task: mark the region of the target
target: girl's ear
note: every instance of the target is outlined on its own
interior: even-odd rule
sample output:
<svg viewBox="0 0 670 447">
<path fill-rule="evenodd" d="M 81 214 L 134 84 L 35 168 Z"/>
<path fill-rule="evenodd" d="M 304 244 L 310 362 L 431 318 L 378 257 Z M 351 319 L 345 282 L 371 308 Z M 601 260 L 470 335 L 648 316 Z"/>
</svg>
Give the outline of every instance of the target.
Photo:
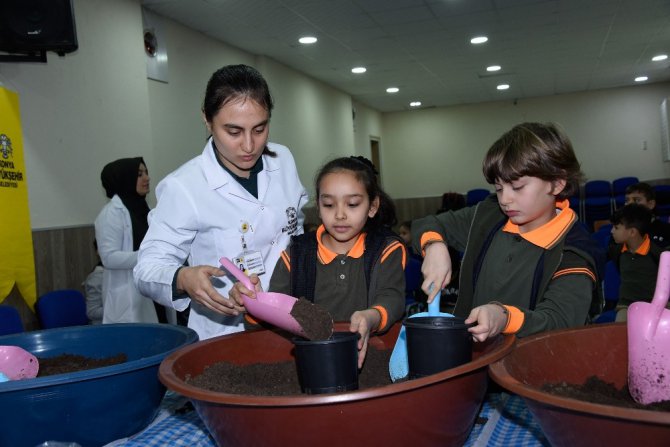
<svg viewBox="0 0 670 447">
<path fill-rule="evenodd" d="M 212 131 L 210 123 L 208 122 L 204 113 L 205 112 L 201 112 L 201 116 L 206 127 L 207 131 L 211 136 L 212 132 Z"/>
<path fill-rule="evenodd" d="M 560 179 L 552 182 L 552 190 L 551 194 L 555 196 L 558 196 L 565 188 L 567 183 L 566 179 Z"/>
<path fill-rule="evenodd" d="M 371 218 L 375 216 L 379 208 L 380 203 L 380 199 L 378 195 L 372 202 L 369 209 L 368 213 L 368 217 Z"/>
</svg>

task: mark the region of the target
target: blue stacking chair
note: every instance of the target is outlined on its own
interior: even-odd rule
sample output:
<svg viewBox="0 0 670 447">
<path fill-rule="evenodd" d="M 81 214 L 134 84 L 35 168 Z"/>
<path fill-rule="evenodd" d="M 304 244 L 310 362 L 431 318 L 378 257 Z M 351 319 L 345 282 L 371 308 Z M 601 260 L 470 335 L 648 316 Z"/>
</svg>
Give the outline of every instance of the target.
<svg viewBox="0 0 670 447">
<path fill-rule="evenodd" d="M 590 231 L 594 231 L 594 222 L 600 220 L 609 220 L 612 212 L 612 191 L 610 182 L 603 180 L 593 180 L 587 182 L 584 186 L 583 214 L 583 219 Z"/>
<path fill-rule="evenodd" d="M 614 261 L 607 261 L 605 269 L 605 276 L 603 282 L 603 294 L 605 303 L 604 310 L 596 319 L 594 323 L 606 323 L 615 321 L 616 315 L 615 307 L 619 299 L 619 290 L 621 279 L 620 274 Z"/>
<path fill-rule="evenodd" d="M 639 182 L 638 177 L 630 176 L 618 178 L 612 181 L 612 192 L 614 199 L 614 206 L 616 210 L 625 204 L 625 191 L 627 187 L 631 185 Z"/>
<path fill-rule="evenodd" d="M 19 313 L 17 309 L 11 306 L 7 305 L 0 305 L 0 335 L 6 335 L 23 332 L 24 330 L 21 318 Z"/>
<path fill-rule="evenodd" d="M 467 191 L 466 196 L 466 206 L 472 206 L 478 203 L 483 200 L 491 194 L 489 190 L 481 188 L 475 188 Z"/>
<path fill-rule="evenodd" d="M 80 291 L 73 289 L 62 289 L 53 291 L 42 295 L 37 301 L 35 307 L 39 322 L 43 329 L 47 329 L 59 327 L 85 325 L 89 323 L 86 313 L 86 304 L 84 295 Z"/>
<path fill-rule="evenodd" d="M 422 261 L 417 258 L 412 256 L 408 256 L 405 269 L 405 279 L 406 283 L 405 287 L 406 295 L 406 307 L 415 303 L 415 293 L 420 287 L 423 278 L 421 270 Z"/>
<path fill-rule="evenodd" d="M 598 230 L 592 233 L 591 235 L 598 243 L 604 250 L 607 250 L 611 237 L 611 230 L 613 226 L 610 222 L 609 224 L 605 224 L 601 226 Z"/>
</svg>

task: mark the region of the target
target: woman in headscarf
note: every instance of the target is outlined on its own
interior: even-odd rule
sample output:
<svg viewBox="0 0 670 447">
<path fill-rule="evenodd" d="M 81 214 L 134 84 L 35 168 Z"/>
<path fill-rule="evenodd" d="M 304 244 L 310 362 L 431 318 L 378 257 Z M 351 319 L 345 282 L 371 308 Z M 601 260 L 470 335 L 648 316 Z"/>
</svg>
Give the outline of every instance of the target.
<svg viewBox="0 0 670 447">
<path fill-rule="evenodd" d="M 103 282 L 103 323 L 122 323 L 137 322 L 154 323 L 158 321 L 156 310 L 152 300 L 141 295 L 133 283 L 133 268 L 137 262 L 138 249 L 148 229 L 147 217 L 149 209 L 146 199 L 150 186 L 150 180 L 146 166 L 142 157 L 120 159 L 107 164 L 103 169 L 101 175 L 102 184 L 110 200 L 101 211 L 95 221 L 95 230 L 99 254 L 104 267 Z"/>
</svg>

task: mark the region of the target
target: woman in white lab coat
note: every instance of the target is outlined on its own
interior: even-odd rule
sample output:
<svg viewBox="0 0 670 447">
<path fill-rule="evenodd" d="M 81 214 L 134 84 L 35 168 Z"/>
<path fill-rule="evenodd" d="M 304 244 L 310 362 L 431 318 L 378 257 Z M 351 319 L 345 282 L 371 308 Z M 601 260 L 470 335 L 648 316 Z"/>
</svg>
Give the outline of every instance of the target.
<svg viewBox="0 0 670 447">
<path fill-rule="evenodd" d="M 149 230 L 141 246 L 137 265 L 134 270 L 136 283 L 140 291 L 163 305 L 182 310 L 191 305 L 188 325 L 199 333 L 200 340 L 242 330 L 243 304 L 227 298 L 231 283 L 219 267 L 219 258 L 226 256 L 249 273 L 258 273 L 263 287 L 267 288 L 272 271 L 281 252 L 288 244 L 291 235 L 302 233 L 303 215 L 301 209 L 309 199 L 298 175 L 293 157 L 286 147 L 268 142 L 270 117 L 273 104 L 266 81 L 258 71 L 245 65 L 222 67 L 214 73 L 208 82 L 202 112 L 210 136 L 201 155 L 183 165 L 160 182 L 157 188 L 157 206 L 151 213 Z"/>
<path fill-rule="evenodd" d="M 111 199 L 100 212 L 95 221 L 95 231 L 99 255 L 104 267 L 102 289 L 103 311 L 103 323 L 126 323 L 137 322 L 154 323 L 158 322 L 156 311 L 153 302 L 139 293 L 134 283 L 132 270 L 137 261 L 137 250 L 148 227 L 147 218 L 149 208 L 146 199 L 150 181 L 146 165 L 141 157 L 119 159 L 106 165 L 102 170 L 101 179 L 107 196 Z"/>
</svg>

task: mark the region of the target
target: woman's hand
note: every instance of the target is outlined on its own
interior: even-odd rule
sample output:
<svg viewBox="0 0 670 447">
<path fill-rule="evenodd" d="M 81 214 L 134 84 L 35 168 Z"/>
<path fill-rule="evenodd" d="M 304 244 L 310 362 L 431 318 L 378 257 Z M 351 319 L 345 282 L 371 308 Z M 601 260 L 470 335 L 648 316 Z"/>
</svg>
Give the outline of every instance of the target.
<svg viewBox="0 0 670 447">
<path fill-rule="evenodd" d="M 421 287 L 428 297 L 427 302 L 431 303 L 438 292 L 447 286 L 451 280 L 452 268 L 451 260 L 447 246 L 445 242 L 434 242 L 425 247 L 425 255 L 421 269 L 424 279 Z"/>
<path fill-rule="evenodd" d="M 229 298 L 233 300 L 240 305 L 244 304 L 242 297 L 243 295 L 249 298 L 256 299 L 256 292 L 262 292 L 263 290 L 261 285 L 260 280 L 256 274 L 252 274 L 249 278 L 251 283 L 254 287 L 254 291 L 249 289 L 241 282 L 235 283 L 229 292 Z"/>
<path fill-rule="evenodd" d="M 475 307 L 470 313 L 464 323 L 468 324 L 476 322 L 476 326 L 469 328 L 468 330 L 476 341 L 484 342 L 487 338 L 493 337 L 499 334 L 504 330 L 507 323 L 507 315 L 501 305 L 495 304 L 487 304 L 481 306 Z"/>
<path fill-rule="evenodd" d="M 225 297 L 218 293 L 211 283 L 211 276 L 219 277 L 225 275 L 224 271 L 218 268 L 211 266 L 202 265 L 202 266 L 185 267 L 179 270 L 177 277 L 177 289 L 182 290 L 188 294 L 191 299 L 196 301 L 209 309 L 222 314 L 229 315 L 238 315 L 246 310 L 245 309 L 241 300 L 231 299 Z"/>
<path fill-rule="evenodd" d="M 371 332 L 377 329 L 381 321 L 381 316 L 378 310 L 372 309 L 367 309 L 362 311 L 355 311 L 352 315 L 349 328 L 350 332 L 359 333 L 358 348 L 359 352 L 358 361 L 358 369 L 362 368 L 367 351 L 368 343 Z"/>
</svg>

